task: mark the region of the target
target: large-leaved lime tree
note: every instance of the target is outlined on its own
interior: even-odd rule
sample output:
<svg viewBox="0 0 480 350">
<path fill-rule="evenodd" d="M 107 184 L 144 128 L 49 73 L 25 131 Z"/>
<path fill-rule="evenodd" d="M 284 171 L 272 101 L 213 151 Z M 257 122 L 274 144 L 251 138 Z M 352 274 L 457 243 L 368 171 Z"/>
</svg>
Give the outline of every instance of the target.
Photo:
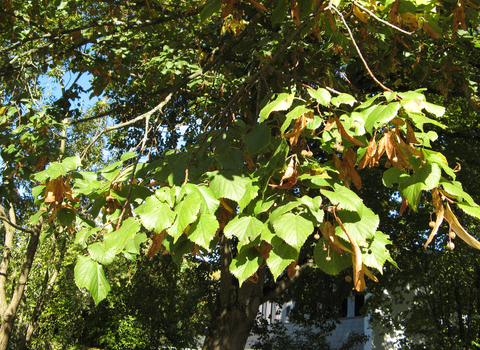
<svg viewBox="0 0 480 350">
<path fill-rule="evenodd" d="M 352 289 L 365 291 L 367 277 L 376 282 L 387 261 L 395 265 L 388 252 L 389 236 L 379 231 L 379 215 L 366 206 L 358 193 L 365 181 L 366 168 L 378 167 L 383 173 L 383 185 L 396 188 L 403 202 L 399 211 L 416 210 L 424 199 L 432 203 L 435 218 L 425 245 L 431 242 L 443 224 L 475 249 L 480 243 L 463 228 L 455 213 L 462 211 L 479 219 L 480 209 L 455 178 L 459 168 L 436 150 L 437 133 L 431 127 L 444 128 L 445 108 L 434 103 L 440 95 L 447 99 L 461 93 L 471 108 L 478 108 L 478 0 L 443 2 L 398 0 L 365 2 L 355 0 L 241 1 L 237 0 L 179 1 L 14 1 L 4 2 L 1 17 L 2 146 L 3 172 L 2 202 L 23 194 L 26 182 L 40 210 L 24 225 L 17 225 L 10 215 L 0 212 L 6 231 L 24 230 L 37 237 L 47 224 L 58 223 L 73 234 L 84 253 L 77 257 L 75 280 L 79 288 L 87 288 L 98 304 L 111 289 L 104 267 L 120 259 L 134 259 L 136 255 L 169 252 L 180 265 L 185 253 L 200 257 L 213 251 L 220 259 L 220 288 L 205 339 L 204 349 L 243 349 L 260 304 L 276 296 L 294 283 L 305 268 L 313 265 L 333 275 L 352 268 Z M 66 158 L 62 143 L 70 126 L 101 118 L 108 122 L 78 155 Z M 109 166 L 94 173 L 81 169 L 92 145 L 108 134 L 112 154 L 121 153 Z M 73 103 L 86 88 L 80 83 L 85 75 L 91 80 L 90 94 L 103 98 L 96 109 L 85 118 Z M 61 95 L 50 105 L 41 102 L 43 75 L 64 76 Z M 1 301 L 2 338 L 8 340 L 16 311 Z M 299 256 L 310 236 L 315 239 L 313 256 L 303 261 Z M 8 254 L 4 254 L 2 269 L 8 265 Z M 0 273 L 0 290 L 6 271 Z"/>
</svg>

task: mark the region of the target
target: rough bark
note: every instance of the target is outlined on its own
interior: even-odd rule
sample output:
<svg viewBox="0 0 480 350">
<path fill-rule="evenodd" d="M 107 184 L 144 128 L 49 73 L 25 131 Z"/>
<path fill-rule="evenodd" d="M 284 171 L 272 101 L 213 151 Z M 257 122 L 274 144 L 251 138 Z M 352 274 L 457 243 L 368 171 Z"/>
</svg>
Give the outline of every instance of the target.
<svg viewBox="0 0 480 350">
<path fill-rule="evenodd" d="M 220 290 L 217 297 L 214 311 L 211 318 L 203 348 L 205 350 L 239 350 L 244 348 L 263 298 L 263 284 L 265 277 L 265 267 L 259 269 L 257 282 L 248 281 L 244 282 L 240 288 L 237 279 L 230 273 L 229 268 L 232 259 L 231 240 L 223 237 L 221 247 L 221 271 Z"/>
<path fill-rule="evenodd" d="M 286 276 L 282 278 L 271 288 L 264 287 L 267 267 L 265 266 L 259 268 L 255 277 L 255 281 L 246 280 L 239 288 L 238 280 L 229 272 L 229 267 L 233 257 L 231 247 L 232 241 L 223 237 L 221 245 L 221 271 L 220 290 L 216 299 L 215 309 L 211 317 L 203 348 L 205 350 L 242 350 L 244 349 L 257 315 L 259 308 L 261 304 L 272 299 L 284 291 L 297 280 L 306 267 L 312 265 L 311 260 L 300 267 L 294 277 L 290 279 Z"/>
<path fill-rule="evenodd" d="M 41 230 L 43 222 L 41 218 L 39 222 L 32 230 L 21 229 L 30 234 L 30 238 L 21 272 L 9 303 L 7 303 L 6 292 L 7 269 L 10 262 L 11 253 L 14 231 L 19 228 L 16 224 L 13 206 L 10 206 L 8 218 L 4 209 L 0 205 L 0 214 L 5 227 L 5 244 L 3 252 L 2 261 L 0 265 L 0 313 L 1 318 L 0 335 L 0 350 L 6 350 L 11 336 L 17 310 L 22 298 L 38 245 Z"/>
<path fill-rule="evenodd" d="M 54 266 L 54 269 L 54 270 L 50 277 L 48 270 L 45 273 L 44 283 L 42 288 L 42 292 L 33 312 L 31 318 L 24 336 L 19 346 L 19 350 L 26 350 L 31 340 L 31 338 L 35 329 L 36 323 L 41 315 L 48 300 L 55 284 L 61 267 L 63 263 L 64 258 L 66 249 L 66 239 L 64 236 L 62 243 L 60 251 L 60 257 L 58 262 L 54 265 L 54 261 L 56 253 L 56 241 L 55 236 L 52 236 L 52 248 L 50 261 L 49 265 Z"/>
</svg>

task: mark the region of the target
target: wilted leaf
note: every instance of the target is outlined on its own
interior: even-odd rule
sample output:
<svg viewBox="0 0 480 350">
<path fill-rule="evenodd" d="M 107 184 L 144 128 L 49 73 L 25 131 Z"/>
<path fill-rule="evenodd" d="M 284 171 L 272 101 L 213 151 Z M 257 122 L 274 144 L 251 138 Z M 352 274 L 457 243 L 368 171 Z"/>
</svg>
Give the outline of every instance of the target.
<svg viewBox="0 0 480 350">
<path fill-rule="evenodd" d="M 366 145 L 361 141 L 360 141 L 349 135 L 338 118 L 335 115 L 335 121 L 338 129 L 342 138 L 355 145 L 363 147 Z"/>
<path fill-rule="evenodd" d="M 460 224 L 458 220 L 451 210 L 449 205 L 447 202 L 445 212 L 445 218 L 449 223 L 452 230 L 459 237 L 471 246 L 477 249 L 480 249 L 480 242 L 477 240 L 466 231 Z"/>
</svg>

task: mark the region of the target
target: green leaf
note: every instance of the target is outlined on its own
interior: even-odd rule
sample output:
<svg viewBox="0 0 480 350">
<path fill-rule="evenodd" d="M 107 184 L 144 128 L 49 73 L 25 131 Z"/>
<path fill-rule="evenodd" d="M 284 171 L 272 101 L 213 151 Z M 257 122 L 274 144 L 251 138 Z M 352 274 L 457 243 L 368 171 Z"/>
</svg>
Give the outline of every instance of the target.
<svg viewBox="0 0 480 350">
<path fill-rule="evenodd" d="M 217 198 L 226 198 L 239 202 L 245 194 L 247 190 L 247 187 L 251 185 L 252 181 L 251 179 L 241 176 L 236 173 L 228 171 L 216 171 L 208 173 L 210 178 L 209 187 Z"/>
<path fill-rule="evenodd" d="M 235 235 L 239 240 L 247 241 L 251 241 L 261 234 L 262 230 L 264 226 L 264 223 L 254 217 L 248 216 L 241 217 L 237 216 L 234 219 L 228 222 L 224 229 L 224 233 L 226 237 L 231 238 Z"/>
<path fill-rule="evenodd" d="M 280 217 L 272 223 L 275 230 L 278 236 L 293 247 L 299 249 L 301 248 L 308 237 L 313 231 L 314 228 L 312 222 L 299 215 L 296 215 L 292 213 L 286 213 Z"/>
<path fill-rule="evenodd" d="M 408 179 L 408 175 L 405 171 L 398 168 L 392 167 L 385 171 L 382 178 L 382 180 L 383 184 L 387 187 L 392 188 L 394 183 L 395 184 L 399 184 Z"/>
<path fill-rule="evenodd" d="M 466 203 L 460 203 L 456 202 L 457 206 L 465 212 L 465 213 L 478 219 L 480 219 L 480 207 L 478 206 L 473 206 Z"/>
<path fill-rule="evenodd" d="M 277 24 L 282 23 L 286 15 L 287 11 L 287 1 L 285 0 L 279 0 L 279 1 L 272 14 L 272 26 L 274 26 Z"/>
<path fill-rule="evenodd" d="M 390 121 L 395 118 L 400 108 L 400 102 L 393 102 L 395 103 L 390 103 L 386 105 L 377 105 L 369 114 L 365 122 L 365 130 L 372 134 L 373 128 L 375 127 L 377 128 L 382 126 L 386 123 Z"/>
<path fill-rule="evenodd" d="M 337 212 L 337 215 L 341 220 L 344 226 L 351 236 L 357 241 L 364 241 L 373 237 L 378 227 L 380 221 L 378 216 L 374 212 L 364 205 L 363 205 L 355 211 L 342 210 Z M 336 234 L 346 240 L 348 240 L 348 238 L 341 228 L 340 226 L 336 226 Z"/>
<path fill-rule="evenodd" d="M 165 203 L 160 201 L 156 196 L 149 196 L 144 203 L 133 212 L 139 215 L 143 225 L 147 230 L 152 231 L 159 233 L 165 229 L 169 228 L 171 225 L 176 214 L 171 210 L 169 205 Z"/>
<path fill-rule="evenodd" d="M 186 184 L 186 188 L 192 191 L 197 192 L 200 197 L 201 201 L 200 212 L 204 214 L 215 214 L 216 211 L 220 204 L 220 202 L 216 199 L 214 194 L 209 188 L 204 185 L 200 185 Z"/>
<path fill-rule="evenodd" d="M 219 227 L 219 223 L 215 215 L 211 214 L 202 214 L 191 226 L 188 232 L 188 238 L 200 246 L 208 250 L 209 250 L 210 243 L 214 238 Z"/>
<path fill-rule="evenodd" d="M 238 203 L 238 211 L 241 212 L 243 211 L 245 207 L 247 207 L 252 200 L 256 198 L 260 189 L 260 187 L 257 183 L 253 182 L 251 182 L 253 183 L 246 187 L 246 189 L 245 193 Z"/>
<path fill-rule="evenodd" d="M 344 253 L 342 256 L 336 253 L 332 250 L 327 248 L 324 251 L 323 246 L 328 247 L 328 243 L 322 238 L 317 244 L 314 251 L 314 255 L 315 261 L 318 267 L 323 271 L 328 274 L 332 275 L 336 275 L 346 268 L 352 265 L 352 259 L 350 254 Z"/>
<path fill-rule="evenodd" d="M 257 249 L 252 247 L 247 249 L 242 250 L 232 261 L 230 265 L 230 270 L 234 276 L 239 280 L 240 287 L 246 279 L 255 273 L 263 261 L 263 257 Z"/>
<path fill-rule="evenodd" d="M 57 217 L 60 222 L 61 223 L 66 226 L 69 227 L 71 226 L 76 217 L 76 212 L 71 209 L 67 208 L 63 208 L 57 212 Z"/>
<path fill-rule="evenodd" d="M 126 167 L 122 169 L 121 170 L 116 178 L 115 177 L 114 183 L 119 183 L 130 180 L 132 179 L 132 175 L 135 167 L 134 164 L 131 164 Z"/>
<path fill-rule="evenodd" d="M 289 109 L 293 101 L 295 94 L 280 93 L 275 100 L 269 103 L 261 110 L 260 115 L 260 123 L 267 119 L 272 112 L 279 111 L 283 111 Z"/>
<path fill-rule="evenodd" d="M 456 196 L 459 201 L 465 200 L 470 206 L 474 207 L 478 206 L 469 194 L 464 191 L 461 183 L 457 181 L 450 181 L 443 179 L 440 183 L 446 192 L 451 195 Z"/>
<path fill-rule="evenodd" d="M 220 10 L 222 4 L 222 0 L 209 0 L 201 11 L 200 14 L 200 22 L 204 22 L 214 14 Z"/>
<path fill-rule="evenodd" d="M 91 257 L 78 256 L 76 265 L 74 271 L 76 285 L 80 288 L 85 287 L 90 291 L 96 305 L 106 297 L 111 288 L 105 276 L 102 266 L 90 258 Z"/>
<path fill-rule="evenodd" d="M 282 124 L 281 131 L 282 135 L 285 131 L 290 125 L 292 120 L 296 120 L 304 114 L 308 112 L 313 112 L 313 110 L 309 109 L 302 105 L 296 107 L 286 115 L 286 119 L 284 123 Z"/>
<path fill-rule="evenodd" d="M 108 265 L 112 263 L 114 261 L 116 253 L 116 249 L 112 247 L 113 248 L 108 248 L 106 247 L 104 242 L 97 242 L 88 246 L 88 250 L 92 259 L 98 262 L 103 265 Z"/>
<path fill-rule="evenodd" d="M 400 184 L 399 188 L 404 196 L 415 211 L 416 211 L 420 199 L 420 195 L 422 191 L 428 191 L 432 189 L 438 185 L 441 177 L 441 171 L 439 166 L 435 163 L 427 163 L 420 168 L 405 181 Z"/>
<path fill-rule="evenodd" d="M 53 162 L 49 165 L 48 169 L 38 173 L 33 177 L 40 182 L 45 182 L 49 179 L 55 179 L 61 176 L 65 175 L 70 171 L 74 170 L 81 165 L 80 157 L 76 156 L 74 157 L 65 158 L 62 163 L 57 162 Z"/>
<path fill-rule="evenodd" d="M 301 197 L 300 201 L 306 205 L 310 212 L 315 218 L 318 224 L 322 223 L 323 221 L 324 215 L 324 211 L 320 208 L 322 201 L 322 200 L 321 196 L 317 196 L 314 198 L 312 198 L 308 196 L 304 196 L 302 197 Z"/>
<path fill-rule="evenodd" d="M 279 217 L 285 213 L 289 212 L 298 207 L 302 204 L 300 201 L 294 200 L 292 201 L 278 203 L 277 208 L 273 211 L 270 214 L 269 220 L 272 222 L 276 221 Z"/>
<path fill-rule="evenodd" d="M 260 198 L 255 202 L 254 213 L 257 216 L 262 213 L 265 212 L 271 208 L 277 199 L 277 195 L 275 194 L 267 198 Z"/>
<path fill-rule="evenodd" d="M 232 149 L 229 153 L 220 153 L 215 156 L 215 157 L 220 164 L 226 169 L 236 170 L 240 170 L 243 168 L 244 164 L 244 156 L 242 152 L 240 150 L 236 149 Z"/>
<path fill-rule="evenodd" d="M 349 189 L 343 186 L 339 185 L 335 185 L 334 191 L 322 189 L 320 191 L 323 195 L 329 199 L 332 205 L 337 205 L 340 207 L 338 208 L 354 211 L 361 209 L 363 207 L 363 203 L 356 193 Z"/>
<path fill-rule="evenodd" d="M 356 99 L 352 96 L 348 94 L 344 93 L 341 94 L 331 99 L 331 103 L 337 107 L 341 106 L 339 105 L 342 104 L 347 104 L 351 106 L 356 102 Z"/>
<path fill-rule="evenodd" d="M 310 95 L 313 98 L 319 103 L 324 106 L 327 107 L 329 104 L 332 98 L 330 92 L 324 88 L 320 88 L 316 90 L 310 88 L 306 90 Z"/>
<path fill-rule="evenodd" d="M 86 228 L 81 230 L 76 233 L 75 241 L 75 245 L 76 244 L 83 248 L 86 248 L 86 242 L 89 237 L 94 234 L 95 234 L 100 231 L 100 228 Z"/>
<path fill-rule="evenodd" d="M 141 254 L 140 253 L 140 245 L 148 239 L 147 235 L 144 233 L 140 233 L 136 234 L 132 237 L 128 239 L 125 245 L 124 250 L 125 251 L 132 254 L 137 255 Z"/>
<path fill-rule="evenodd" d="M 74 156 L 72 157 L 68 157 L 63 160 L 62 163 L 65 168 L 67 172 L 72 171 L 76 169 L 81 166 L 82 162 L 81 163 L 81 158 L 78 156 Z"/>
<path fill-rule="evenodd" d="M 259 154 L 264 148 L 268 146 L 270 142 L 270 138 L 271 130 L 265 123 L 258 123 L 253 129 L 250 133 L 244 136 L 244 142 L 250 155 Z M 244 157 L 242 153 L 242 168 L 244 163 Z"/>
<path fill-rule="evenodd" d="M 200 208 L 201 200 L 198 194 L 194 192 L 187 194 L 176 206 L 174 209 L 176 215 L 175 220 L 172 226 L 166 230 L 175 239 L 174 242 L 182 235 L 187 226 L 196 220 Z"/>
<path fill-rule="evenodd" d="M 41 209 L 39 211 L 30 217 L 28 223 L 33 225 L 37 224 L 39 219 L 39 218 L 46 212 Z"/>
<path fill-rule="evenodd" d="M 441 167 L 445 172 L 455 180 L 456 176 L 455 172 L 449 167 L 445 157 L 439 152 L 430 151 L 423 148 L 423 152 L 427 161 L 430 163 L 435 163 Z"/>
<path fill-rule="evenodd" d="M 441 128 L 446 129 L 446 125 L 443 124 L 433 119 L 427 117 L 422 113 L 407 112 L 408 116 L 410 117 L 416 126 L 420 127 L 421 125 L 429 123 L 437 126 Z"/>
<path fill-rule="evenodd" d="M 140 223 L 137 219 L 133 217 L 129 217 L 128 219 L 124 220 L 122 224 L 118 230 L 109 233 L 105 235 L 104 241 L 106 250 L 113 249 L 116 253 L 120 253 L 123 250 L 127 240 L 134 236 L 138 232 L 140 228 Z"/>
<path fill-rule="evenodd" d="M 134 152 L 128 152 L 123 154 L 122 154 L 120 158 L 121 161 L 124 162 L 132 158 L 136 157 L 136 153 Z"/>
<path fill-rule="evenodd" d="M 361 249 L 363 250 L 362 255 L 364 264 L 369 267 L 376 268 L 379 272 L 383 274 L 383 267 L 386 261 L 391 259 L 388 251 L 386 245 L 393 243 L 389 239 L 388 235 L 386 235 L 379 231 L 377 231 L 369 245 L 366 249 Z"/>
<path fill-rule="evenodd" d="M 270 252 L 269 256 L 267 259 L 267 264 L 273 276 L 275 281 L 283 272 L 288 265 L 292 262 L 297 260 L 299 253 L 299 251 L 283 241 L 283 240 L 276 236 L 275 236 L 272 241 L 273 248 Z"/>
</svg>

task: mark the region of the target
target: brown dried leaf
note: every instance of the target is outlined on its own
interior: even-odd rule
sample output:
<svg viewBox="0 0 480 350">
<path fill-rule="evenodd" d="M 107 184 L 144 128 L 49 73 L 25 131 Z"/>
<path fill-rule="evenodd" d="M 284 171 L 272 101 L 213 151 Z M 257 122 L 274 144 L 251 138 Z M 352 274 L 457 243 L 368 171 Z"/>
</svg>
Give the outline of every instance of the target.
<svg viewBox="0 0 480 350">
<path fill-rule="evenodd" d="M 268 12 L 268 10 L 263 5 L 259 3 L 254 0 L 248 0 L 256 9 L 266 12 Z"/>
<path fill-rule="evenodd" d="M 343 248 L 347 249 L 338 241 L 338 239 L 335 233 L 335 229 L 331 223 L 327 221 L 323 223 L 323 228 L 320 228 L 320 230 L 325 239 L 328 243 L 330 248 L 335 252 L 340 255 L 343 256 L 343 252 L 342 250 Z"/>
<path fill-rule="evenodd" d="M 409 203 L 408 205 L 408 200 L 405 198 L 404 198 L 401 205 L 398 215 L 399 216 L 401 216 L 407 207 L 408 207 Z"/>
<path fill-rule="evenodd" d="M 297 272 L 296 265 L 297 267 L 297 261 L 293 261 L 288 265 L 287 270 L 288 277 L 291 279 L 294 277 Z"/>
<path fill-rule="evenodd" d="M 289 141 L 291 145 L 292 146 L 296 145 L 300 136 L 305 129 L 308 122 L 314 119 L 313 118 L 313 113 L 310 111 L 297 118 L 294 127 L 292 131 L 283 135 L 284 138 L 289 138 Z"/>
<path fill-rule="evenodd" d="M 261 253 L 264 258 L 267 259 L 269 258 L 269 255 L 272 249 L 273 248 L 271 244 L 267 242 L 263 242 L 261 245 Z"/>
<path fill-rule="evenodd" d="M 437 233 L 439 228 L 443 222 L 444 218 L 444 214 L 445 212 L 438 187 L 437 187 L 432 190 L 432 205 L 434 206 L 436 214 L 436 218 L 435 225 L 432 230 L 424 246 L 425 248 L 426 249 Z"/>
<path fill-rule="evenodd" d="M 297 1 L 292 0 L 291 7 L 291 16 L 295 25 L 298 26 L 301 24 L 299 14 L 299 6 Z"/>
<path fill-rule="evenodd" d="M 376 139 L 375 141 L 376 131 L 375 133 L 370 141 L 366 151 L 364 155 L 361 159 L 358 166 L 358 169 L 362 169 L 366 167 L 367 166 L 372 167 L 375 165 L 375 161 L 374 156 L 376 152 L 377 148 Z"/>
<path fill-rule="evenodd" d="M 160 233 L 154 233 L 153 242 L 152 246 L 151 246 L 149 251 L 147 255 L 148 258 L 150 259 L 159 251 L 162 246 L 162 243 L 167 234 L 166 230 L 164 230 Z"/>
<path fill-rule="evenodd" d="M 406 139 L 408 144 L 411 145 L 416 144 L 420 144 L 420 143 L 416 138 L 414 130 L 412 126 L 407 122 L 407 134 Z"/>
<path fill-rule="evenodd" d="M 257 283 L 258 281 L 258 274 L 256 271 L 255 273 L 251 275 L 251 276 L 247 278 L 247 281 L 249 281 L 253 283 Z"/>
<path fill-rule="evenodd" d="M 436 39 L 440 39 L 440 35 L 430 27 L 428 23 L 425 20 L 422 26 L 422 29 L 430 36 Z"/>
<path fill-rule="evenodd" d="M 332 30 L 336 31 L 337 30 L 335 22 L 331 11 L 328 11 L 327 14 L 327 18 L 330 26 Z"/>
<path fill-rule="evenodd" d="M 362 254 L 360 248 L 357 243 L 346 229 L 342 222 L 334 212 L 334 216 L 336 220 L 344 232 L 347 236 L 349 240 L 353 250 L 352 261 L 353 269 L 354 287 L 358 292 L 365 291 L 365 284 L 364 275 Z"/>
<path fill-rule="evenodd" d="M 335 115 L 335 121 L 338 129 L 342 138 L 357 146 L 364 147 L 365 145 L 364 143 L 360 141 L 349 135 L 338 118 Z"/>
<path fill-rule="evenodd" d="M 332 129 L 335 125 L 335 119 L 333 117 L 329 117 L 327 122 L 324 127 L 323 131 L 328 131 Z"/>
<path fill-rule="evenodd" d="M 466 231 L 460 224 L 458 220 L 451 210 L 451 209 L 448 203 L 447 202 L 445 213 L 445 218 L 448 222 L 449 223 L 451 228 L 456 234 L 459 237 L 469 245 L 477 249 L 480 249 L 480 242 L 477 240 Z"/>
<path fill-rule="evenodd" d="M 222 8 L 221 18 L 224 19 L 234 12 L 235 8 L 235 4 L 234 1 L 229 1 L 229 3 L 228 1 L 223 9 Z"/>
<path fill-rule="evenodd" d="M 353 12 L 354 14 L 358 19 L 366 24 L 368 23 L 368 21 L 365 14 L 356 6 L 354 4 L 353 8 Z"/>
<path fill-rule="evenodd" d="M 357 159 L 356 152 L 352 149 L 354 148 L 350 148 L 345 152 L 344 153 L 344 162 L 343 162 L 347 171 L 348 176 L 356 187 L 357 189 L 361 189 L 362 185 L 362 182 L 360 177 L 358 173 L 355 168 L 355 164 Z"/>
</svg>

